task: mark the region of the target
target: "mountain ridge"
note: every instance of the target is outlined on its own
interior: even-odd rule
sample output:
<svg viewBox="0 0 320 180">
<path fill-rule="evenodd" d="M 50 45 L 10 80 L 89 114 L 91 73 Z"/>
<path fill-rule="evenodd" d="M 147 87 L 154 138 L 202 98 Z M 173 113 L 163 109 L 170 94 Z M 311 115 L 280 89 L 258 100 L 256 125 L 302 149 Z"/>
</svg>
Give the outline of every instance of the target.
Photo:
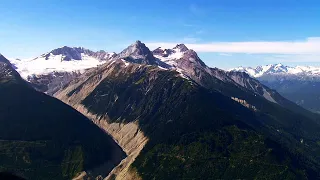
<svg viewBox="0 0 320 180">
<path fill-rule="evenodd" d="M 236 91 L 232 89 L 237 88 L 252 92 L 253 96 L 260 96 L 272 102 L 282 105 L 286 104 L 295 109 L 300 109 L 295 107 L 288 102 L 273 90 L 262 84 L 258 81 L 240 72 L 232 71 L 226 71 L 216 68 L 210 68 L 204 63 L 194 50 L 188 48 L 183 44 L 178 44 L 171 49 L 158 48 L 152 51 L 143 43 L 139 40 L 130 45 L 120 53 L 113 58 L 105 62 L 113 62 L 118 59 L 125 61 L 127 65 L 130 63 L 135 63 L 156 66 L 169 70 L 173 70 L 178 72 L 180 76 L 200 84 L 205 87 L 218 91 L 226 95 L 230 96 Z M 61 88 L 83 72 L 61 73 L 52 73 L 48 75 L 31 76 L 28 80 L 33 83 L 35 87 L 41 91 L 52 95 Z M 249 99 L 246 97 L 237 97 L 241 99 Z M 59 84 L 60 80 L 62 84 Z M 221 84 L 218 87 L 217 84 Z M 231 88 L 231 85 L 235 87 Z M 236 95 L 240 96 L 240 94 Z"/>
<path fill-rule="evenodd" d="M 189 150 L 196 148 L 194 153 L 198 155 L 204 153 L 200 149 L 205 149 L 214 154 L 205 144 L 197 142 L 198 138 L 205 140 L 204 132 L 208 133 L 209 137 L 215 137 L 216 130 L 226 125 L 225 129 L 217 132 L 226 131 L 234 135 L 240 132 L 245 131 L 252 133 L 251 128 L 255 128 L 257 132 L 271 133 L 269 137 L 275 138 L 277 142 L 285 141 L 284 146 L 289 147 L 301 146 L 300 140 L 302 136 L 304 141 L 313 144 L 314 134 L 318 126 L 313 121 L 301 116 L 263 99 L 264 105 L 273 106 L 273 112 L 280 111 L 285 114 L 286 118 L 276 113 L 268 112 L 260 106 L 256 106 L 257 110 L 248 105 L 248 107 L 219 92 L 211 90 L 187 79 L 181 77 L 178 72 L 144 64 L 131 63 L 118 59 L 113 62 L 109 62 L 98 68 L 93 68 L 71 82 L 64 88 L 56 93 L 55 96 L 77 109 L 81 106 L 80 112 L 93 114 L 97 121 L 107 121 L 104 123 L 119 123 L 119 128 L 133 122 L 138 123 L 140 130 L 150 139 L 135 160 L 131 167 L 137 170 L 138 174 L 145 179 L 171 179 L 181 179 L 189 177 L 210 178 L 208 172 L 217 167 L 213 162 L 218 162 L 213 155 L 199 156 L 193 156 Z M 229 176 L 222 170 L 215 173 L 217 178 L 253 177 L 253 174 L 241 175 L 237 172 L 229 172 Z M 172 168 L 181 166 L 186 168 L 184 172 Z M 309 132 L 297 122 L 298 118 L 304 126 L 308 126 Z M 290 177 L 291 170 L 282 175 Z M 310 176 L 317 176 L 311 169 Z M 290 134 L 281 136 L 278 132 Z M 233 113 L 228 112 L 231 106 Z M 235 127 L 228 127 L 235 123 Z M 212 161 L 207 159 L 208 157 L 212 157 Z M 296 173 L 296 177 L 302 177 Z M 230 147 L 234 145 L 231 141 Z M 179 147 L 178 151 L 173 149 Z M 189 152 L 184 155 L 184 151 Z M 274 140 L 269 140 L 274 143 Z M 192 159 L 187 158 L 192 156 Z"/>
<path fill-rule="evenodd" d="M 301 167 L 310 167 L 302 177 L 292 168 L 296 176 L 302 178 L 303 176 L 316 177 L 320 176 L 315 172 L 319 167 L 316 154 L 319 124 L 318 123 L 319 117 L 287 100 L 258 81 L 241 72 L 229 72 L 203 65 L 195 52 L 189 49 L 172 58 L 170 56 L 157 58 L 169 66 L 165 68 L 158 64 L 147 64 L 148 61 L 141 61 L 141 57 L 148 57 L 149 51 L 143 55 L 138 57 L 137 61 L 128 61 L 124 58 L 114 59 L 96 68 L 91 68 L 73 80 L 54 94 L 55 97 L 67 103 L 84 114 L 93 114 L 92 120 L 105 125 L 106 130 L 114 129 L 111 124 L 116 123 L 116 127 L 124 127 L 130 123 L 136 124 L 149 140 L 142 150 L 130 166 L 141 176 L 145 179 L 171 179 L 173 170 L 176 179 L 181 179 L 189 177 L 208 177 L 209 169 L 216 167 L 212 161 L 205 161 L 211 163 L 202 163 L 201 158 L 206 159 L 206 157 L 194 156 L 189 160 L 190 154 L 185 154 L 178 149 L 184 149 L 188 152 L 192 149 L 206 144 L 196 138 L 205 139 L 204 131 L 214 137 L 221 132 L 231 133 L 231 139 L 239 132 L 246 131 L 254 134 L 251 130 L 259 134 L 254 137 L 265 136 L 269 139 L 261 144 L 268 144 L 265 148 L 270 148 L 269 141 L 276 144 L 274 148 L 278 151 L 290 154 L 289 162 L 296 162 L 296 155 L 304 158 L 306 154 L 310 154 L 311 159 L 304 161 L 298 160 L 296 166 Z M 239 171 L 230 176 L 217 170 L 216 178 L 253 177 L 247 174 L 239 177 Z M 173 167 L 185 167 L 186 171 L 182 173 Z M 201 149 L 207 149 L 204 147 L 196 150 L 195 154 L 202 154 Z M 264 96 L 267 92 L 276 103 Z M 306 143 L 316 149 L 310 149 L 302 143 Z M 302 154 L 297 155 L 296 150 L 301 148 Z M 285 177 L 293 177 L 287 170 Z M 114 133 L 115 137 L 124 136 L 120 134 Z M 202 168 L 198 169 L 199 164 L 192 162 L 199 162 Z M 134 54 L 137 51 L 126 51 Z M 290 167 L 294 166 L 287 164 L 283 166 Z M 172 49 L 167 52 L 176 53 Z M 172 61 L 171 65 L 165 61 Z M 217 134 L 212 134 L 216 130 L 218 130 Z M 177 163 L 171 167 L 170 163 Z M 131 54 L 125 52 L 127 57 Z M 249 152 L 245 149 L 242 153 Z M 232 141 L 229 147 L 234 145 Z M 173 147 L 179 147 L 176 151 Z M 214 142 L 220 144 L 219 140 Z M 189 138 L 190 134 L 194 138 Z M 213 156 L 211 160 L 216 160 Z M 249 173 L 261 171 L 257 170 Z"/>
<path fill-rule="evenodd" d="M 263 84 L 275 90 L 281 94 L 281 95 L 295 103 L 313 112 L 318 113 L 320 112 L 320 105 L 319 107 L 320 99 L 319 100 L 320 94 L 318 90 L 320 85 L 320 68 L 312 66 L 299 66 L 293 67 L 287 66 L 280 64 L 273 64 L 275 65 L 260 66 L 253 68 L 249 67 L 245 68 L 242 67 L 231 69 L 230 72 L 243 72 L 247 73 L 258 80 Z"/>
<path fill-rule="evenodd" d="M 47 53 L 45 53 L 37 57 L 30 59 L 26 59 L 22 60 L 18 59 L 14 59 L 10 60 L 12 64 L 16 67 L 16 70 L 20 73 L 23 78 L 27 80 L 29 76 L 38 75 L 46 75 L 55 72 L 75 72 L 75 71 L 79 72 L 85 69 L 93 67 L 100 65 L 116 56 L 116 53 L 109 53 L 103 50 L 97 51 L 95 52 L 85 48 L 81 47 L 72 47 L 65 46 L 58 48 L 54 49 Z"/>
<path fill-rule="evenodd" d="M 252 67 L 240 67 L 231 69 L 228 71 L 239 71 L 248 73 L 251 76 L 257 78 L 268 75 L 288 75 L 303 76 L 320 77 L 320 67 L 310 66 L 296 66 L 294 67 L 290 66 L 286 66 L 280 63 L 276 64 L 270 64 L 262 66 Z"/>
</svg>

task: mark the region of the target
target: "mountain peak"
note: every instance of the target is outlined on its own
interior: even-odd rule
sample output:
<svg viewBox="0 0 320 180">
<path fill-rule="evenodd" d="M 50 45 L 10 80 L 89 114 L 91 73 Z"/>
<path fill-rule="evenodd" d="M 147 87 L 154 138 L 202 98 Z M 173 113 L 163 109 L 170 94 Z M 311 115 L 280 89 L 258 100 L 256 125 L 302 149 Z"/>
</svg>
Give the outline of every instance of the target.
<svg viewBox="0 0 320 180">
<path fill-rule="evenodd" d="M 143 43 L 139 40 L 138 40 L 133 44 L 140 45 L 144 45 L 144 43 Z"/>
<path fill-rule="evenodd" d="M 139 40 L 137 40 L 137 41 L 129 46 L 129 47 L 134 48 L 138 48 L 139 50 L 139 48 L 144 50 L 148 49 L 150 51 L 146 45 Z"/>
<path fill-rule="evenodd" d="M 63 56 L 62 60 L 65 61 L 70 61 L 72 59 L 77 60 L 81 60 L 81 53 L 83 53 L 84 49 L 80 48 L 74 48 L 66 46 L 63 46 L 63 47 L 55 49 L 48 53 L 43 56 L 45 57 L 47 61 L 51 55 L 51 54 L 56 56 L 57 55 L 61 55 Z"/>
<path fill-rule="evenodd" d="M 61 55 L 61 61 L 79 60 L 83 60 L 83 55 L 84 55 L 95 58 L 99 60 L 108 60 L 114 57 L 115 55 L 115 53 L 109 53 L 103 50 L 102 50 L 95 52 L 91 50 L 87 49 L 83 47 L 75 47 L 63 46 L 59 48 L 53 50 L 48 53 L 41 55 L 47 60 L 49 60 L 53 54 L 53 56 L 56 56 Z"/>
<path fill-rule="evenodd" d="M 247 73 L 251 76 L 257 78 L 263 77 L 265 75 L 295 75 L 303 73 L 307 74 L 311 76 L 317 75 L 317 71 L 318 73 L 320 70 L 319 71 L 320 68 L 313 68 L 302 66 L 304 67 L 292 67 L 284 65 L 282 63 L 279 63 L 275 64 L 270 64 L 262 66 L 253 67 L 249 67 L 237 68 L 231 69 L 234 71 L 242 71 Z"/>
<path fill-rule="evenodd" d="M 185 44 L 180 44 L 176 45 L 173 49 L 178 49 L 182 52 L 188 51 L 190 49 L 187 48 Z"/>
<path fill-rule="evenodd" d="M 0 62 L 6 63 L 10 63 L 8 59 L 6 59 L 0 52 Z"/>
<path fill-rule="evenodd" d="M 116 58 L 121 59 L 125 59 L 128 61 L 141 64 L 156 64 L 155 61 L 155 59 L 152 53 L 149 49 L 145 44 L 138 40 L 137 41 L 129 46 L 116 56 Z"/>
</svg>

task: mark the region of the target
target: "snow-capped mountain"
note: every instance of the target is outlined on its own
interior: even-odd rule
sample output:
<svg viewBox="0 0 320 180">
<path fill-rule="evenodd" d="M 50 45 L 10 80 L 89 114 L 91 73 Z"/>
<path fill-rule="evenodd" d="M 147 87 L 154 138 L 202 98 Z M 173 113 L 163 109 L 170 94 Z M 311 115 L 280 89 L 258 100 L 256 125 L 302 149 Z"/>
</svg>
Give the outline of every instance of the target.
<svg viewBox="0 0 320 180">
<path fill-rule="evenodd" d="M 164 62 L 173 67 L 176 67 L 177 65 L 177 59 L 179 59 L 183 58 L 185 52 L 186 53 L 189 49 L 183 44 L 178 44 L 177 46 L 172 49 L 164 49 L 160 47 L 156 49 L 153 51 L 153 55 L 160 60 Z"/>
<path fill-rule="evenodd" d="M 187 48 L 184 44 L 179 44 L 174 47 L 175 48 L 169 49 L 165 49 L 160 47 L 154 50 L 153 53 L 154 57 L 155 57 L 161 62 L 167 66 L 163 67 L 166 68 L 174 70 L 180 73 L 182 77 L 186 78 L 191 77 L 191 79 L 196 77 L 197 72 L 203 71 L 207 73 L 211 74 L 211 71 L 209 67 L 205 65 L 205 63 L 200 59 L 195 51 Z"/>
<path fill-rule="evenodd" d="M 54 56 L 59 56 L 61 57 L 61 61 L 79 60 L 83 60 L 87 57 L 85 56 L 93 57 L 99 60 L 107 60 L 113 58 L 117 54 L 113 53 L 108 53 L 102 50 L 100 51 L 95 52 L 88 49 L 86 49 L 82 47 L 73 47 L 63 46 L 63 47 L 55 49 L 48 53 L 41 55 L 42 59 L 43 57 L 47 60 L 50 60 L 50 58 L 57 58 Z"/>
<path fill-rule="evenodd" d="M 16 69 L 25 80 L 28 76 L 35 75 L 39 75 L 48 74 L 54 72 L 65 72 L 80 71 L 88 68 L 95 67 L 115 57 L 117 55 L 114 53 L 110 53 L 103 51 L 99 51 L 95 52 L 81 47 L 71 47 L 63 46 L 65 47 L 58 48 L 53 50 L 38 57 L 31 59 L 19 60 L 21 59 L 11 59 L 10 62 L 14 65 Z"/>
<path fill-rule="evenodd" d="M 271 65 L 259 66 L 255 68 L 249 67 L 241 67 L 235 68 L 230 70 L 230 72 L 244 72 L 255 78 L 265 85 L 272 89 L 274 89 L 286 98 L 307 109 L 319 113 L 320 111 L 320 105 L 319 107 L 320 99 L 320 95 L 319 91 L 320 83 L 320 67 L 304 66 L 297 66 L 293 67 L 287 66 L 280 64 L 269 64 Z"/>
<path fill-rule="evenodd" d="M 320 78 L 320 67 L 306 66 L 297 66 L 293 67 L 287 66 L 280 64 L 269 64 L 269 65 L 254 67 L 256 68 L 250 67 L 240 67 L 229 70 L 232 71 L 236 71 L 245 72 L 249 74 L 251 76 L 257 78 L 267 75 L 291 75 L 308 76 L 315 77 L 319 76 Z"/>
<path fill-rule="evenodd" d="M 206 65 L 199 57 L 196 52 L 192 50 L 187 48 L 184 44 L 178 44 L 177 46 L 171 49 L 166 49 L 159 47 L 153 51 L 154 56 L 161 61 L 169 66 L 168 70 L 169 69 L 179 72 L 181 76 L 185 78 L 190 79 L 208 88 L 215 89 L 219 91 L 224 91 L 224 89 L 217 89 L 215 85 L 220 83 L 229 84 L 226 86 L 235 86 L 238 88 L 243 88 L 259 95 L 272 102 L 277 103 L 277 94 L 270 89 L 263 85 L 255 79 L 250 77 L 246 74 L 242 72 L 233 71 L 231 72 L 225 71 L 218 68 L 211 68 Z"/>
<path fill-rule="evenodd" d="M 80 75 L 79 71 L 97 66 L 107 62 L 111 62 L 122 60 L 127 67 L 131 63 L 157 66 L 161 69 L 178 72 L 177 75 L 201 85 L 207 88 L 215 90 L 225 94 L 229 96 L 233 88 L 239 88 L 243 90 L 252 92 L 256 96 L 260 96 L 272 102 L 278 102 L 278 97 L 277 93 L 268 88 L 255 79 L 250 77 L 244 73 L 234 71 L 230 72 L 215 68 L 208 67 L 200 58 L 194 50 L 189 49 L 183 44 L 179 44 L 171 49 L 158 48 L 152 51 L 141 41 L 136 41 L 118 54 L 112 53 L 107 53 L 103 51 L 94 52 L 84 48 L 71 48 L 66 46 L 54 50 L 39 57 L 28 60 L 13 60 L 11 61 L 15 66 L 18 72 L 34 86 L 39 90 L 50 94 L 54 93 L 72 80 Z M 231 88 L 229 93 L 226 91 L 226 87 Z"/>
</svg>

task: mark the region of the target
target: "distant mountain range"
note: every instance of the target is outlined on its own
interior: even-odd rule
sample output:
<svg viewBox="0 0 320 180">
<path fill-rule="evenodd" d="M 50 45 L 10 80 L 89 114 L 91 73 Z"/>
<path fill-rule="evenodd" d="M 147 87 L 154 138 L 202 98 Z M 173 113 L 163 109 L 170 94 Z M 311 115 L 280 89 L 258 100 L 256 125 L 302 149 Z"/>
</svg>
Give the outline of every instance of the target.
<svg viewBox="0 0 320 180">
<path fill-rule="evenodd" d="M 320 67 L 304 66 L 299 66 L 293 67 L 287 66 L 280 64 L 269 64 L 271 65 L 259 66 L 255 68 L 249 67 L 240 67 L 229 70 L 231 71 L 244 72 L 257 79 L 265 85 L 277 91 L 286 98 L 307 109 L 311 110 L 311 111 L 320 113 L 320 90 L 319 92 L 320 84 Z"/>
<path fill-rule="evenodd" d="M 240 67 L 229 70 L 232 71 L 238 71 L 245 72 L 251 76 L 257 78 L 262 78 L 270 76 L 274 76 L 274 77 L 278 76 L 280 78 L 291 78 L 304 80 L 305 79 L 313 79 L 320 80 L 320 67 L 306 66 L 296 66 L 294 67 L 286 66 L 282 64 L 269 64 L 269 65 L 253 67 Z"/>
<path fill-rule="evenodd" d="M 152 51 L 143 42 L 137 41 L 120 52 L 107 59 L 99 59 L 89 53 L 85 55 L 102 63 L 100 64 L 91 64 L 91 68 L 78 70 L 78 68 L 48 70 L 35 75 L 30 71 L 25 83 L 62 101 L 89 118 L 94 123 L 113 137 L 127 155 L 110 173 L 106 179 L 216 179 L 316 179 L 320 177 L 320 116 L 303 108 L 281 96 L 277 91 L 271 89 L 246 73 L 235 71 L 226 71 L 216 68 L 208 67 L 200 58 L 195 51 L 190 49 L 183 44 L 179 44 L 171 49 L 158 48 Z M 76 63 L 87 60 L 73 52 L 59 51 L 51 54 L 61 57 L 58 61 L 53 65 L 71 62 Z M 51 61 L 44 56 L 32 61 Z M 19 69 L 19 64 L 14 64 L 11 68 Z M 39 107 L 29 106 L 34 110 Z M 84 53 L 80 47 L 79 53 Z M 5 75 L 10 76 L 6 71 Z"/>
</svg>

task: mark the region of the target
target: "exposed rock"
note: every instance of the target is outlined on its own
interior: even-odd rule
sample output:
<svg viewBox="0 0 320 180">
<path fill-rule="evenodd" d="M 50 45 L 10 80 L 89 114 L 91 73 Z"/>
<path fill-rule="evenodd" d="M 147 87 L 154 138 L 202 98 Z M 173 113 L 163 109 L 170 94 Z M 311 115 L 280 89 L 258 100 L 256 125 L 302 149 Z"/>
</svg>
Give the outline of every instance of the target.
<svg viewBox="0 0 320 180">
<path fill-rule="evenodd" d="M 257 111 L 257 108 L 255 106 L 248 104 L 246 100 L 244 100 L 234 97 L 232 97 L 233 100 L 240 103 L 241 104 L 246 107 L 255 111 Z"/>
<path fill-rule="evenodd" d="M 188 51 L 189 50 L 186 46 L 185 44 L 177 44 L 179 45 L 175 45 L 177 46 L 172 49 L 175 49 L 173 50 L 178 49 L 182 52 Z"/>
<path fill-rule="evenodd" d="M 127 61 L 135 63 L 142 64 L 157 65 L 156 60 L 152 53 L 146 45 L 140 41 L 136 41 L 136 42 L 125 49 L 114 58 L 117 59 L 124 59 Z"/>
<path fill-rule="evenodd" d="M 54 72 L 49 74 L 35 75 L 28 76 L 27 81 L 30 82 L 33 87 L 37 90 L 45 93 L 52 96 L 53 94 L 62 88 L 66 85 L 72 80 L 77 77 L 81 75 L 81 73 L 79 72 Z"/>
<path fill-rule="evenodd" d="M 100 60 L 109 60 L 115 57 L 116 55 L 116 53 L 109 53 L 105 51 L 102 50 L 95 52 L 88 49 L 86 49 L 82 47 L 73 47 L 63 46 L 63 47 L 55 49 L 48 53 L 42 55 L 43 58 L 44 56 L 47 61 L 51 56 L 55 56 L 60 55 L 62 56 L 62 61 L 78 60 L 82 60 L 83 58 L 83 54 L 88 56 L 93 57 Z"/>
<path fill-rule="evenodd" d="M 56 93 L 55 97 L 70 105 L 77 110 L 86 116 L 90 119 L 102 129 L 112 136 L 113 138 L 124 151 L 126 152 L 127 156 L 118 166 L 114 168 L 108 176 L 103 178 L 111 179 L 116 176 L 116 179 L 123 180 L 135 179 L 139 179 L 137 174 L 133 170 L 129 168 L 130 166 L 148 141 L 147 137 L 143 133 L 135 122 L 125 124 L 121 123 L 109 123 L 109 119 L 107 115 L 105 116 L 99 116 L 91 113 L 81 104 L 82 100 L 90 94 L 101 82 L 103 80 L 115 72 L 122 73 L 115 68 L 119 66 L 118 65 L 127 67 L 120 70 L 125 70 L 134 71 L 140 66 L 137 65 L 126 66 L 124 62 L 119 60 L 113 62 L 109 62 L 99 69 L 93 68 L 88 71 L 82 76 L 75 80 L 71 86 L 68 86 L 64 89 Z M 79 87 L 82 89 L 71 95 L 70 92 L 72 92 Z M 86 176 L 81 177 L 85 179 L 88 177 Z M 86 76 L 87 73 L 90 76 Z"/>
</svg>

